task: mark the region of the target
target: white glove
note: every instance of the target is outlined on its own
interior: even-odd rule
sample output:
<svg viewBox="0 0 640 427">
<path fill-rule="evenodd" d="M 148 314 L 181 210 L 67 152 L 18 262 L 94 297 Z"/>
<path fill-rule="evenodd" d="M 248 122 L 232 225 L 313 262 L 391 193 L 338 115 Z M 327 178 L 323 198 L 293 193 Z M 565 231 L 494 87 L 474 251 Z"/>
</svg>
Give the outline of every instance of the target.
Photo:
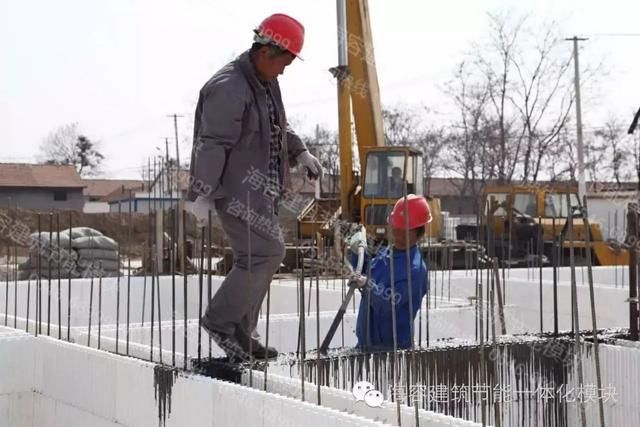
<svg viewBox="0 0 640 427">
<path fill-rule="evenodd" d="M 352 287 L 360 288 L 361 289 L 367 286 L 368 283 L 367 276 L 353 273 L 349 278 L 348 285 Z"/>
<path fill-rule="evenodd" d="M 208 219 L 209 209 L 215 214 L 215 207 L 214 202 L 204 197 L 198 196 L 195 201 L 191 204 L 190 209 L 191 213 L 196 216 L 199 221 L 207 221 Z"/>
<path fill-rule="evenodd" d="M 314 179 L 318 178 L 322 181 L 323 175 L 323 169 L 321 164 L 319 160 L 308 151 L 304 151 L 296 157 L 296 162 L 306 168 L 308 172 L 309 178 Z"/>
<path fill-rule="evenodd" d="M 347 239 L 346 243 L 350 248 L 352 252 L 356 253 L 359 247 L 367 247 L 366 230 L 364 226 L 360 225 L 352 235 Z"/>
</svg>

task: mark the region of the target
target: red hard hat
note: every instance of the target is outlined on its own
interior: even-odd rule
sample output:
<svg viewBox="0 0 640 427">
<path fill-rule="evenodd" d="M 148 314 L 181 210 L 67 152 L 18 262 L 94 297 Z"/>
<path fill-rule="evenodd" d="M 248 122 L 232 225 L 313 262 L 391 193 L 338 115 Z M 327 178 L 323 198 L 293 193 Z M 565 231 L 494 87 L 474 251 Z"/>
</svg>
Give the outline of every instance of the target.
<svg viewBox="0 0 640 427">
<path fill-rule="evenodd" d="M 302 24 L 290 16 L 283 14 L 273 14 L 262 21 L 262 22 L 255 31 L 258 36 L 269 39 L 271 42 L 299 57 L 304 43 L 304 28 Z"/>
<path fill-rule="evenodd" d="M 427 200 L 422 196 L 411 194 L 407 195 L 407 202 L 405 208 L 405 198 L 400 198 L 396 203 L 388 219 L 388 222 L 393 228 L 405 230 L 408 222 L 408 230 L 415 229 L 423 226 L 432 221 L 432 218 Z M 408 215 L 408 221 L 405 218 L 405 209 Z"/>
</svg>

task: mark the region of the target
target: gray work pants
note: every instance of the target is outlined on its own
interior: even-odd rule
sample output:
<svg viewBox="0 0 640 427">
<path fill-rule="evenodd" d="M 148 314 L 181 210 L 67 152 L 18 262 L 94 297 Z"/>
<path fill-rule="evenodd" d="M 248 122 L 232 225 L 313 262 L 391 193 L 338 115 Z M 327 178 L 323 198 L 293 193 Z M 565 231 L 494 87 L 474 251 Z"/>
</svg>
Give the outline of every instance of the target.
<svg viewBox="0 0 640 427">
<path fill-rule="evenodd" d="M 221 209 L 223 202 L 216 201 L 216 211 L 233 252 L 233 267 L 208 305 L 203 320 L 211 330 L 229 336 L 234 336 L 247 351 L 253 332 L 257 324 L 260 309 L 274 274 L 278 269 L 285 255 L 285 248 L 280 236 L 254 227 L 248 228 L 247 222 Z M 277 224 L 278 217 L 272 214 L 270 220 Z M 253 340 L 253 349 L 258 344 Z"/>
</svg>

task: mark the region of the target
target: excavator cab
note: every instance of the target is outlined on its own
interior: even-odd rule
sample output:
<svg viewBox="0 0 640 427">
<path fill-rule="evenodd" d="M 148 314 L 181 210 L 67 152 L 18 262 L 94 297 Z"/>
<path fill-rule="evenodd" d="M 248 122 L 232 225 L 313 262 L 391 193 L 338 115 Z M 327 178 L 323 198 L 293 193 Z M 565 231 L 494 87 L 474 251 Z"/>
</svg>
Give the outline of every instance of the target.
<svg viewBox="0 0 640 427">
<path fill-rule="evenodd" d="M 382 240 L 386 238 L 387 226 L 387 218 L 397 200 L 407 194 L 413 194 L 424 195 L 423 162 L 422 153 L 418 150 L 409 147 L 396 146 L 392 147 L 371 147 L 366 150 L 364 162 L 364 173 L 362 179 L 363 184 L 360 196 L 360 219 L 367 229 L 368 233 L 377 240 Z"/>
</svg>

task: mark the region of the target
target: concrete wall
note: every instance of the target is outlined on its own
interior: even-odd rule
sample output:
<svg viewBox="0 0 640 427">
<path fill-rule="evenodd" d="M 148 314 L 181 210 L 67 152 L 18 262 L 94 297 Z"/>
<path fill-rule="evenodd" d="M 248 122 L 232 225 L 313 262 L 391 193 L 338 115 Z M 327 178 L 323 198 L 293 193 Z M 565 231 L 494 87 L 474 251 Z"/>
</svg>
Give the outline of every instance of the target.
<svg viewBox="0 0 640 427">
<path fill-rule="evenodd" d="M 127 277 L 120 278 L 119 316 L 116 316 L 118 307 L 118 283 L 116 278 L 93 280 L 93 295 L 91 289 L 91 279 L 75 279 L 71 281 L 71 340 L 97 347 L 99 327 L 103 347 L 115 351 L 116 318 L 119 323 L 119 352 L 125 347 L 127 314 Z M 449 281 L 448 274 L 431 273 L 431 306 L 427 312 L 426 300 L 415 322 L 415 338 L 426 345 L 428 328 L 430 345 L 443 341 L 460 340 L 475 341 L 477 312 L 468 299 L 475 294 L 475 274 L 471 272 L 454 271 Z M 516 270 L 507 271 L 505 313 L 508 333 L 539 332 L 539 286 L 536 271 Z M 270 344 L 284 352 L 297 351 L 299 287 L 293 280 L 274 281 L 270 304 Z M 628 327 L 628 288 L 621 288 L 626 276 L 623 270 L 610 267 L 598 267 L 594 271 L 598 327 Z M 143 346 L 138 356 L 148 358 L 151 341 L 151 278 L 131 277 L 130 293 L 130 342 Z M 172 339 L 172 277 L 163 277 L 155 284 L 154 307 L 154 347 L 158 347 L 161 338 L 165 350 L 170 351 Z M 342 300 L 341 281 L 320 281 L 320 340 L 324 337 Z M 189 276 L 187 285 L 188 355 L 196 358 L 198 341 L 198 319 L 200 311 L 198 276 Z M 36 282 L 21 282 L 17 284 L 18 319 L 16 323 L 22 330 L 26 328 L 26 303 L 29 298 L 29 331 L 34 332 L 37 288 Z M 571 330 L 569 269 L 559 270 L 558 309 L 559 330 Z M 316 295 L 314 282 L 311 290 L 308 281 L 305 285 L 306 349 L 312 349 L 317 347 Z M 356 345 L 355 326 L 360 295 L 356 292 L 354 304 L 350 304 L 344 319 L 344 328 L 339 328 L 332 342 L 332 347 L 352 346 Z M 42 281 L 43 315 L 43 333 L 46 333 L 48 315 L 51 319 L 50 335 L 58 336 L 57 281 L 51 282 L 51 304 L 49 310 L 48 281 Z M 550 268 L 543 271 L 543 318 L 545 331 L 553 331 L 553 284 Z M 183 354 L 184 314 L 183 285 L 182 277 L 176 277 L 175 316 L 176 320 L 177 352 Z M 582 284 L 578 270 L 578 294 L 581 329 L 590 329 L 591 323 L 588 286 Z M 13 326 L 15 284 L 10 283 L 8 295 L 5 294 L 6 283 L 0 281 L 0 301 L 9 300 L 7 322 Z M 62 336 L 66 337 L 68 297 L 68 281 L 61 280 Z M 259 321 L 258 329 L 264 340 L 266 333 L 266 300 Z M 214 276 L 212 280 L 212 296 L 216 292 L 222 279 Z M 202 354 L 208 354 L 208 339 L 201 336 Z M 202 310 L 206 307 L 207 284 L 204 280 Z M 613 280 L 614 274 L 620 282 L 617 289 Z M 91 338 L 89 341 L 89 319 L 91 319 Z M 4 304 L 0 302 L 0 312 L 4 312 Z M 160 310 L 158 310 L 158 289 L 160 297 Z M 484 306 L 485 322 L 488 309 Z M 0 313 L 0 324 L 5 319 Z"/>
<path fill-rule="evenodd" d="M 238 385 L 199 376 L 161 370 L 156 365 L 42 337 L 23 336 L 0 336 L 0 416 L 0 425 L 15 427 L 88 427 L 205 426 L 246 426 L 250 425 L 273 426 L 377 426 L 386 425 L 376 421 Z M 168 387 L 162 387 L 163 378 L 168 381 Z M 167 404 L 164 411 L 160 404 Z"/>
<path fill-rule="evenodd" d="M 387 424 L 396 425 L 398 412 L 394 402 L 384 401 L 381 407 L 370 407 L 363 402 L 358 402 L 351 392 L 328 387 L 321 387 L 320 402 L 324 407 L 328 407 L 372 419 L 376 419 Z M 302 400 L 301 380 L 270 374 L 266 374 L 266 380 L 263 372 L 253 371 L 251 379 L 247 371 L 242 375 L 242 383 L 246 386 L 262 389 L 266 386 L 267 391 Z M 465 427 L 476 427 L 480 424 L 420 409 L 418 413 L 419 426 L 432 427 L 456 426 Z M 416 426 L 415 409 L 403 404 L 400 408 L 401 426 Z M 316 404 L 318 403 L 317 385 L 305 381 L 305 397 L 306 401 Z"/>
<path fill-rule="evenodd" d="M 62 210 L 77 210 L 81 211 L 83 209 L 84 201 L 82 189 L 67 189 L 61 190 L 67 193 L 67 201 L 54 201 L 54 189 L 0 189 L 0 190 L 0 206 L 16 206 L 23 208 L 43 211 Z"/>
<path fill-rule="evenodd" d="M 619 341 L 614 345 L 600 344 L 599 352 L 602 380 L 602 388 L 601 397 L 604 409 L 605 422 L 607 426 L 640 426 L 640 391 L 638 379 L 640 378 L 640 347 L 637 342 Z M 569 390 L 574 390 L 573 396 L 577 396 L 581 394 L 586 414 L 586 425 L 595 427 L 600 426 L 600 415 L 597 395 L 594 389 L 597 385 L 595 358 L 595 349 L 592 343 L 584 343 L 582 356 L 583 364 L 583 381 L 581 386 L 575 369 L 567 385 Z M 569 414 L 569 425 L 579 425 L 580 421 L 578 401 L 572 404 L 572 410 Z"/>
</svg>

